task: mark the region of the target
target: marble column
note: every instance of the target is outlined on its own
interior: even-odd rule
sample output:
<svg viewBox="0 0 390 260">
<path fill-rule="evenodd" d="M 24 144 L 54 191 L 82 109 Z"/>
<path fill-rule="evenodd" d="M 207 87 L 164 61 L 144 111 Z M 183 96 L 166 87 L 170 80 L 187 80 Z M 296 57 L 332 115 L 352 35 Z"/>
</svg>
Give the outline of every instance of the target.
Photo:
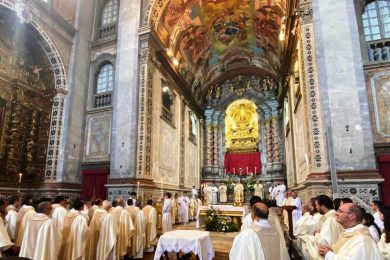
<svg viewBox="0 0 390 260">
<path fill-rule="evenodd" d="M 113 113 L 112 126 L 111 151 L 110 178 L 127 178 L 136 177 L 138 128 L 138 115 L 139 76 L 138 69 L 139 55 L 139 46 L 140 44 L 138 32 L 140 18 L 141 0 L 133 1 L 121 1 L 119 13 L 117 52 L 115 78 L 115 89 L 113 95 Z M 148 56 L 144 55 L 149 52 L 144 51 L 141 63 L 141 68 L 140 73 L 145 76 L 147 73 L 147 62 Z M 141 49 L 148 50 L 148 41 L 144 40 L 141 44 Z M 143 166 L 142 164 L 140 171 L 142 174 Z M 143 137 L 142 143 L 145 138 Z"/>
</svg>

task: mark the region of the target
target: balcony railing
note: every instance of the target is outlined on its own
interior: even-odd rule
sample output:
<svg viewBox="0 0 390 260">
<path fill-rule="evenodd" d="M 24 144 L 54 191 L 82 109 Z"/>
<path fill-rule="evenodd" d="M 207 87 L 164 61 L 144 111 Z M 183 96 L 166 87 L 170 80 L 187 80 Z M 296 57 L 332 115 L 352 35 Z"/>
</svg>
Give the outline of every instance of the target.
<svg viewBox="0 0 390 260">
<path fill-rule="evenodd" d="M 390 39 L 384 39 L 380 40 L 367 42 L 368 58 L 369 62 L 377 62 L 390 61 Z"/>
<path fill-rule="evenodd" d="M 162 113 L 162 117 L 171 124 L 173 125 L 173 114 L 168 110 L 164 107 L 163 106 Z"/>
<path fill-rule="evenodd" d="M 99 94 L 95 94 L 94 97 L 94 108 L 99 108 L 109 106 L 111 105 L 111 92 L 107 92 L 105 93 Z"/>
<path fill-rule="evenodd" d="M 117 33 L 116 27 L 117 29 L 116 23 L 112 24 L 110 24 L 99 28 L 99 39 L 115 38 L 115 37 Z"/>
</svg>

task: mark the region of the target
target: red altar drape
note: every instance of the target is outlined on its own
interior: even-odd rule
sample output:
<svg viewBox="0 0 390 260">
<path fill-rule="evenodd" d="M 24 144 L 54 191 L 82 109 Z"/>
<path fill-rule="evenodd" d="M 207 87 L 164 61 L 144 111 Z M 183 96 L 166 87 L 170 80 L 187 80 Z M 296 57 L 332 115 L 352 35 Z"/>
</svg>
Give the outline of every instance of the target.
<svg viewBox="0 0 390 260">
<path fill-rule="evenodd" d="M 379 171 L 382 176 L 384 179 L 384 181 L 382 185 L 383 199 L 384 204 L 388 206 L 389 204 L 390 206 L 390 155 L 379 155 L 378 157 Z"/>
<path fill-rule="evenodd" d="M 226 171 L 229 174 L 234 174 L 239 175 L 240 173 L 240 168 L 242 169 L 241 171 L 242 175 L 247 175 L 247 173 L 257 173 L 261 173 L 261 167 L 260 152 L 254 152 L 250 153 L 226 153 L 225 155 L 225 159 L 224 163 Z"/>
<path fill-rule="evenodd" d="M 83 176 L 83 180 L 81 196 L 80 196 L 82 200 L 87 200 L 99 198 L 102 199 L 106 199 L 107 195 L 107 191 L 105 186 L 107 183 L 108 179 L 109 169 L 83 169 L 82 172 Z"/>
</svg>

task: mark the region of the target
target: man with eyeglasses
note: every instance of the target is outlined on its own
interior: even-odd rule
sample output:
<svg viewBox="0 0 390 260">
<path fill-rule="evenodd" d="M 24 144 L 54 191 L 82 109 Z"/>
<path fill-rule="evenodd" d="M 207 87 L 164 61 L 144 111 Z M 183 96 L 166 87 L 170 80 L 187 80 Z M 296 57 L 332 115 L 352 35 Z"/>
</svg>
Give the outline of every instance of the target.
<svg viewBox="0 0 390 260">
<path fill-rule="evenodd" d="M 342 259 L 361 259 L 380 260 L 382 258 L 377 245 L 370 235 L 369 229 L 362 224 L 362 210 L 356 204 L 350 203 L 346 203 L 341 205 L 336 214 L 336 221 L 341 224 L 344 229 L 342 234 L 333 246 L 324 245 L 319 248 L 320 255 L 324 256 L 325 260 Z"/>
</svg>

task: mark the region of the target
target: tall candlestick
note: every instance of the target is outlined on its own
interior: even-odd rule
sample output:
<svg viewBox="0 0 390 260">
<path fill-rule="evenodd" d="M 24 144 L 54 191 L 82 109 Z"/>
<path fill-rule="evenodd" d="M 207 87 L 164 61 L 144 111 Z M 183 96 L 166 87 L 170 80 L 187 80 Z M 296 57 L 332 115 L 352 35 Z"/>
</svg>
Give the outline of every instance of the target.
<svg viewBox="0 0 390 260">
<path fill-rule="evenodd" d="M 248 167 L 246 167 L 246 172 L 248 176 L 249 171 L 248 173 Z"/>
<path fill-rule="evenodd" d="M 139 186 L 140 182 L 138 180 L 137 185 L 137 198 L 138 200 L 139 192 Z"/>
<path fill-rule="evenodd" d="M 19 173 L 19 185 L 21 183 L 22 177 L 22 173 Z"/>
<path fill-rule="evenodd" d="M 255 168 L 254 172 L 256 175 L 257 170 L 256 165 Z"/>
<path fill-rule="evenodd" d="M 233 168 L 233 172 L 235 175 L 235 168 Z"/>
</svg>

